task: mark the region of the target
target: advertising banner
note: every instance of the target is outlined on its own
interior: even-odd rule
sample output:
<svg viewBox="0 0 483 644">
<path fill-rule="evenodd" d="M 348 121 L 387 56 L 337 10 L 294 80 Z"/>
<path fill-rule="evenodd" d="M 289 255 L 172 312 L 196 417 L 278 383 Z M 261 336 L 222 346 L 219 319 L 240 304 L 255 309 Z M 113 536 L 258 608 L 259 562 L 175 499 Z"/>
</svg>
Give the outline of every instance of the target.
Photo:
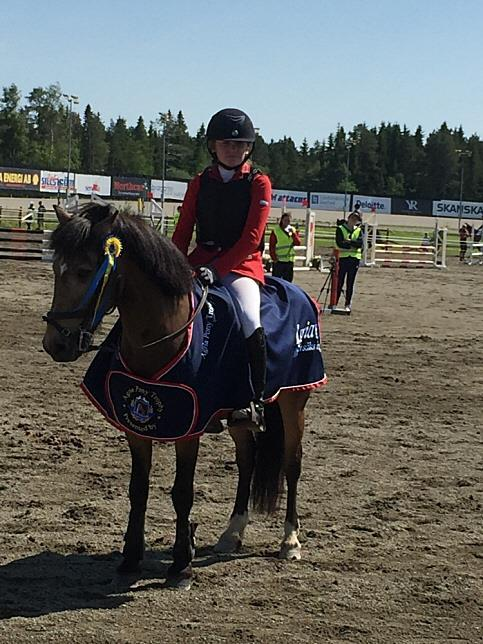
<svg viewBox="0 0 483 644">
<path fill-rule="evenodd" d="M 438 201 L 433 201 L 433 215 L 441 217 L 453 217 L 458 218 L 460 215 L 460 202 L 452 200 L 440 200 Z M 470 202 L 462 201 L 462 210 L 461 217 L 472 219 L 479 219 L 483 217 L 483 202 Z"/>
<path fill-rule="evenodd" d="M 288 209 L 298 209 L 307 208 L 308 204 L 308 196 L 307 192 L 272 189 L 272 201 L 271 206 L 275 208 L 283 208 L 284 206 Z"/>
<path fill-rule="evenodd" d="M 336 211 L 344 212 L 344 199 L 346 196 L 346 204 L 345 211 L 349 210 L 351 194 L 346 195 L 337 193 L 332 193 L 310 192 L 310 207 L 315 210 Z"/>
<path fill-rule="evenodd" d="M 394 197 L 396 198 L 392 198 L 391 212 L 394 214 L 415 215 L 432 215 L 432 201 L 427 199 L 422 199 L 410 197 L 404 198 Z"/>
<path fill-rule="evenodd" d="M 78 194 L 85 195 L 96 194 L 100 196 L 110 196 L 111 178 L 110 176 L 83 174 L 75 174 L 75 189 Z"/>
<path fill-rule="evenodd" d="M 61 192 L 66 192 L 67 180 L 67 173 L 62 171 L 51 171 L 41 170 L 40 190 L 43 192 L 56 193 Z M 75 177 L 72 172 L 69 176 L 69 191 L 75 191 Z"/>
<path fill-rule="evenodd" d="M 391 197 L 383 197 L 360 195 L 353 195 L 352 204 L 352 210 L 359 201 L 361 207 L 361 211 L 367 213 L 374 212 L 382 214 L 391 214 Z"/>
<path fill-rule="evenodd" d="M 40 171 L 27 169 L 8 168 L 0 167 L 0 189 L 7 190 L 39 191 L 40 182 Z"/>
<path fill-rule="evenodd" d="M 168 199 L 178 201 L 183 201 L 187 188 L 187 183 L 177 181 L 165 180 L 164 183 L 164 200 Z M 154 199 L 162 199 L 162 179 L 151 179 L 151 191 Z"/>
<path fill-rule="evenodd" d="M 131 198 L 147 197 L 147 193 L 149 192 L 149 179 L 136 177 L 112 177 L 111 186 L 111 196 Z"/>
</svg>

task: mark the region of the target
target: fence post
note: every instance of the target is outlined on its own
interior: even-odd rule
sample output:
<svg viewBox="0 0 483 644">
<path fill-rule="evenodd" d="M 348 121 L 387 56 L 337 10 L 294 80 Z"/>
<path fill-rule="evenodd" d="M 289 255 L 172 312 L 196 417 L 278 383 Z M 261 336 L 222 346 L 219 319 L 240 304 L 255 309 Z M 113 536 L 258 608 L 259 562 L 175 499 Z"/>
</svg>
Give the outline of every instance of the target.
<svg viewBox="0 0 483 644">
<path fill-rule="evenodd" d="M 306 255 L 305 266 L 310 267 L 314 255 L 315 239 L 315 213 L 307 209 L 306 216 L 304 242 L 305 240 L 306 251 Z"/>
</svg>

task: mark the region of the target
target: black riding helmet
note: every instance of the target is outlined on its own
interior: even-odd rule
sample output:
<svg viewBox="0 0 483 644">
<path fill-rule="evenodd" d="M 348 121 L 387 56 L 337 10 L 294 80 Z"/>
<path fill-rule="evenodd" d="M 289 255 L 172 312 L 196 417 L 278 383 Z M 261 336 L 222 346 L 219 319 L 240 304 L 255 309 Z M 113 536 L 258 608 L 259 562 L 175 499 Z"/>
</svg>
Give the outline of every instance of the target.
<svg viewBox="0 0 483 644">
<path fill-rule="evenodd" d="M 218 140 L 233 140 L 246 142 L 252 144 L 251 149 L 245 158 L 243 162 L 247 160 L 253 152 L 256 135 L 253 124 L 249 116 L 241 110 L 233 108 L 226 108 L 213 115 L 208 124 L 206 134 L 207 143 Z M 241 166 L 230 167 L 226 166 L 217 159 L 216 154 L 208 145 L 208 149 L 214 161 L 215 161 L 227 169 L 236 169 Z"/>
</svg>

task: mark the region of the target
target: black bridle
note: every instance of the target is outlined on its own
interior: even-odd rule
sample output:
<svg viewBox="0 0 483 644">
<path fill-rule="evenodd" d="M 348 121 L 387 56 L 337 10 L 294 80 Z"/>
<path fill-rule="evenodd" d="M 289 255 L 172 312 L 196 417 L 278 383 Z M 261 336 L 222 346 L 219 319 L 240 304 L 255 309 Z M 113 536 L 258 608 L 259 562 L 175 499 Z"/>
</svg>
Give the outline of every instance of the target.
<svg viewBox="0 0 483 644">
<path fill-rule="evenodd" d="M 112 253 L 108 243 L 114 238 L 109 238 L 106 244 L 106 257 L 97 271 L 81 301 L 79 307 L 72 311 L 56 311 L 50 310 L 41 318 L 48 324 L 54 327 L 63 337 L 68 338 L 78 334 L 78 349 L 81 354 L 100 348 L 92 344 L 94 333 L 105 315 L 113 311 L 116 305 L 109 304 L 114 298 L 110 297 L 112 290 L 118 291 L 119 279 L 117 272 L 117 260 L 123 245 L 116 239 L 119 244 L 117 254 Z M 177 337 L 186 331 L 203 308 L 208 294 L 208 287 L 203 285 L 200 300 L 189 319 L 178 329 L 151 342 L 138 346 L 141 350 Z M 68 328 L 60 324 L 57 320 L 79 319 L 83 319 L 79 326 L 75 329 Z"/>
<path fill-rule="evenodd" d="M 71 311 L 58 311 L 50 310 L 41 318 L 48 324 L 54 327 L 63 337 L 68 338 L 78 335 L 77 347 L 80 353 L 85 353 L 100 347 L 93 345 L 93 335 L 105 315 L 113 311 L 116 306 L 109 303 L 115 298 L 111 296 L 113 290 L 117 292 L 119 284 L 119 277 L 117 273 L 117 256 L 106 251 L 106 257 L 96 272 L 80 303 L 79 307 Z M 60 324 L 58 320 L 78 319 L 82 320 L 77 328 L 71 329 Z"/>
</svg>

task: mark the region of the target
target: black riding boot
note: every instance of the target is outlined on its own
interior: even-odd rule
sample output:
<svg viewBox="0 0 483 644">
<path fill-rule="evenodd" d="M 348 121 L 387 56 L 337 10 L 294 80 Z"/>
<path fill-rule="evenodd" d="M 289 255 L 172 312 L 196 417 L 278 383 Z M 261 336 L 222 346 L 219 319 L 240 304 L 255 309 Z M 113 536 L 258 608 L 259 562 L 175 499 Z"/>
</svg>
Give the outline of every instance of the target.
<svg viewBox="0 0 483 644">
<path fill-rule="evenodd" d="M 266 381 L 267 357 L 266 338 L 264 328 L 260 327 L 246 340 L 247 346 L 248 357 L 250 368 L 252 385 L 254 392 L 253 406 L 254 410 L 254 421 L 258 426 L 260 431 L 264 431 L 264 408 L 263 397 Z"/>
</svg>

